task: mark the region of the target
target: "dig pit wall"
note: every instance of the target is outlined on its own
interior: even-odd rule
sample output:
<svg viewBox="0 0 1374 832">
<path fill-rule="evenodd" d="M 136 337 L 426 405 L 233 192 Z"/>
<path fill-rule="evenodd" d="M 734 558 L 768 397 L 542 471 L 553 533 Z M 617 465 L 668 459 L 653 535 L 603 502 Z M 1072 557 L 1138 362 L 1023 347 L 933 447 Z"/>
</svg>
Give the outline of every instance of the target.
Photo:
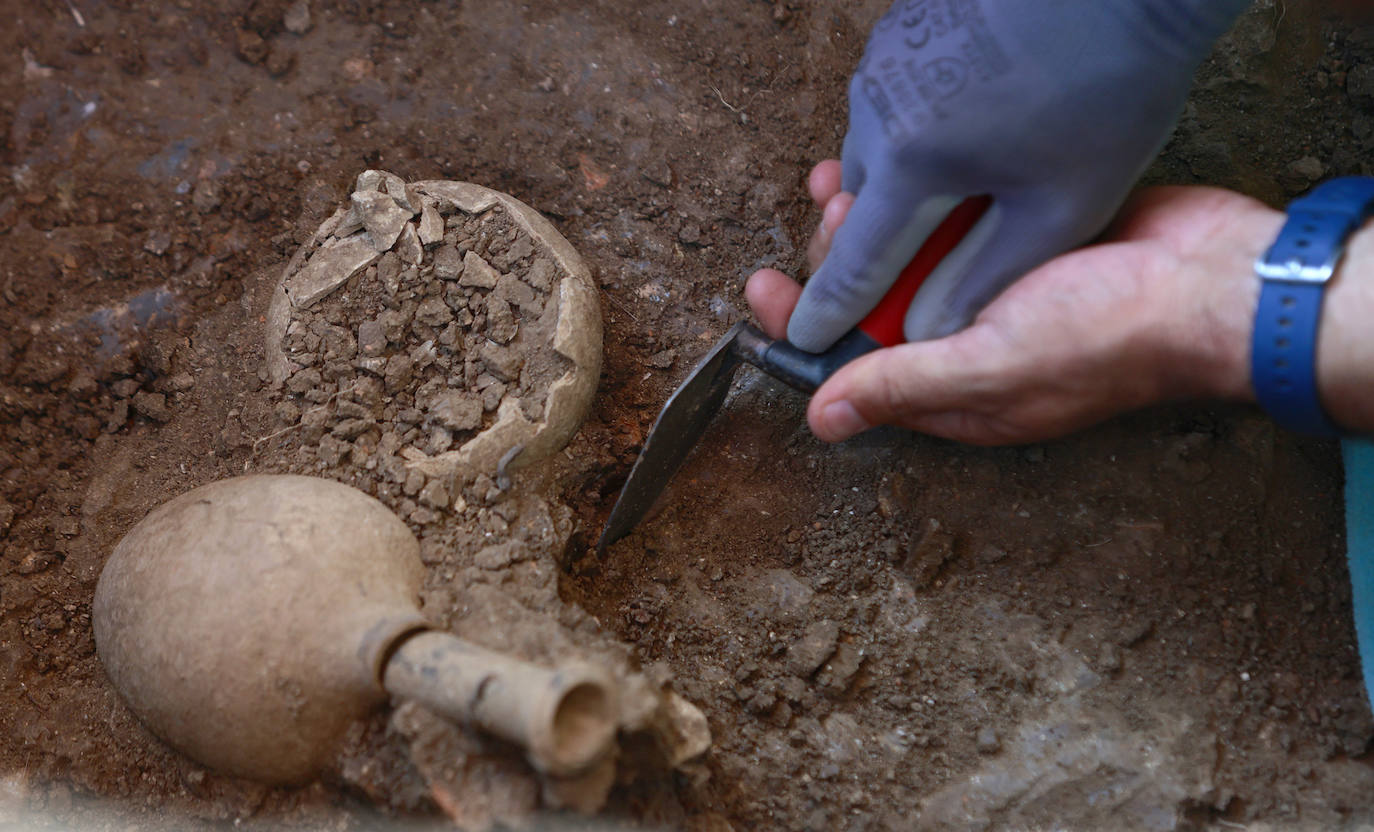
<svg viewBox="0 0 1374 832">
<path fill-rule="evenodd" d="M 607 359 L 594 411 L 553 480 L 587 531 L 597 529 L 655 411 L 695 358 L 744 312 L 738 286 L 752 269 L 771 264 L 797 274 L 815 213 L 804 200 L 805 165 L 841 147 L 845 82 L 882 0 L 857 4 L 490 3 L 312 7 L 313 27 L 302 36 L 283 32 L 274 12 L 197 2 L 130 12 L 75 0 L 73 7 L 20 6 L 0 33 L 0 54 L 20 56 L 0 70 L 0 263 L 0 496 L 14 511 L 0 553 L 0 789 L 47 828 L 108 827 L 183 828 L 239 819 L 250 828 L 343 826 L 368 814 L 336 785 L 274 792 L 204 774 L 162 749 L 117 704 L 89 648 L 89 595 L 105 553 L 147 509 L 201 483 L 255 469 L 251 438 L 263 434 L 261 317 L 283 258 L 331 211 L 359 168 L 489 183 L 543 210 L 594 266 L 607 324 Z M 889 433 L 826 449 L 802 432 L 800 401 L 749 379 L 667 505 L 603 564 L 578 558 L 560 588 L 648 661 L 667 661 L 717 729 L 708 783 L 623 789 L 610 812 L 634 825 L 697 829 L 960 828 L 986 820 L 993 828 L 1342 828 L 1371 820 L 1371 781 L 1362 757 L 1374 731 L 1354 666 L 1334 448 L 1279 434 L 1252 412 L 1189 407 L 1142 414 L 1042 448 L 979 451 Z M 1311 156 L 1332 176 L 1360 172 L 1374 146 L 1359 70 L 1374 61 L 1365 33 L 1322 24 L 1311 4 L 1260 2 L 1209 64 L 1152 181 L 1232 186 L 1277 205 L 1303 188 Z M 28 343 L 57 337 L 59 324 L 163 286 L 187 304 L 180 328 L 113 362 L 66 347 L 51 376 Z M 136 414 L 104 431 L 128 379 L 167 396 L 172 419 L 163 426 Z M 828 634 L 835 623 L 834 651 L 804 680 L 785 669 L 793 646 Z"/>
</svg>

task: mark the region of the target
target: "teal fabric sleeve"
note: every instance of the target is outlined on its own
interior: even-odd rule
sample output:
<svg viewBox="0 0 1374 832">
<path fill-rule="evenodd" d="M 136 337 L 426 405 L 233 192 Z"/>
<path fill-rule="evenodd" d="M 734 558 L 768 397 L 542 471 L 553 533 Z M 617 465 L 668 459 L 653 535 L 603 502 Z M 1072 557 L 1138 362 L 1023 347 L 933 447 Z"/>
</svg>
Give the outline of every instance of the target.
<svg viewBox="0 0 1374 832">
<path fill-rule="evenodd" d="M 1343 447 L 1346 476 L 1346 505 L 1348 560 L 1352 589 L 1352 606 L 1358 646 L 1367 697 L 1374 701 L 1374 439 L 1345 440 Z"/>
</svg>

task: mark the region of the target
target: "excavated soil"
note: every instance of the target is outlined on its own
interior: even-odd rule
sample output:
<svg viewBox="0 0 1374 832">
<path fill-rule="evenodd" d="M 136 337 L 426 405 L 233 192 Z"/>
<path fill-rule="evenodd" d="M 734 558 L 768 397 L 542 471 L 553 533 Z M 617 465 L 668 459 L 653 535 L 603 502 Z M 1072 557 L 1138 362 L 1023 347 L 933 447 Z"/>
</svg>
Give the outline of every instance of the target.
<svg viewBox="0 0 1374 832">
<path fill-rule="evenodd" d="M 439 825 L 483 808 L 452 805 L 453 782 L 491 798 L 490 816 L 522 817 L 539 800 L 518 759 L 460 771 L 442 764 L 479 740 L 439 729 L 409 707 L 359 725 L 337 769 L 306 789 L 270 789 L 210 773 L 163 748 L 122 706 L 95 657 L 89 609 L 96 578 L 114 542 L 152 507 L 197 485 L 247 471 L 306 470 L 369 482 L 423 534 L 426 611 L 460 633 L 540 659 L 579 649 L 614 654 L 704 710 L 716 744 L 702 766 L 673 774 L 622 769 L 603 819 L 622 828 L 748 829 L 1071 828 L 1153 829 L 1344 828 L 1374 822 L 1373 722 L 1358 673 L 1345 565 L 1339 455 L 1332 444 L 1285 435 L 1253 410 L 1191 405 L 1136 414 L 1065 440 L 1021 449 L 975 449 L 886 430 L 831 448 L 808 436 L 800 396 L 750 372 L 652 516 L 601 559 L 591 547 L 658 408 L 700 355 L 745 312 L 740 286 L 761 265 L 798 272 L 815 213 L 804 196 L 808 165 L 838 152 L 844 129 L 844 84 L 884 0 L 744 2 L 253 2 L 47 0 L 9 4 L 0 71 L 0 675 L 0 827 L 365 829 L 397 821 Z M 474 429 L 443 425 L 412 402 L 392 413 L 328 380 L 275 390 L 267 370 L 266 311 L 287 259 L 344 200 L 363 169 L 484 184 L 541 210 L 586 258 L 599 285 L 607 345 L 600 387 L 588 422 L 553 461 L 441 500 L 427 482 L 396 482 L 377 453 L 386 432 L 433 449 Z M 1319 4 L 1262 0 L 1215 52 L 1151 181 L 1222 184 L 1277 204 L 1325 176 L 1367 172 L 1374 145 L 1374 29 L 1327 19 Z M 461 424 L 489 419 L 487 387 L 452 362 L 442 373 L 473 387 Z M 367 321 L 323 307 L 315 351 Z M 314 398 L 328 400 L 330 422 L 299 428 Z M 429 335 L 417 329 L 383 348 L 406 356 Z"/>
<path fill-rule="evenodd" d="M 287 365 L 270 401 L 278 429 L 254 442 L 255 453 L 267 460 L 289 459 L 288 470 L 337 478 L 385 501 L 397 513 L 418 527 L 434 523 L 452 506 L 453 477 L 430 477 L 406 464 L 403 448 L 419 461 L 454 450 L 496 424 L 498 408 L 508 397 L 526 421 L 542 422 L 550 387 L 569 371 L 571 362 L 552 346 L 560 314 L 556 289 L 566 277 L 499 205 L 472 216 L 449 205 L 442 211 L 429 203 L 439 226 L 427 247 L 414 240 L 413 265 L 391 249 L 378 256 L 366 232 L 353 229 L 350 247 L 360 247 L 375 265 L 336 272 L 346 282 L 311 304 L 286 302 L 278 348 Z M 285 286 L 305 275 L 316 257 L 333 266 L 327 249 L 309 244 L 301 250 L 299 272 L 287 276 Z M 484 499 L 500 470 L 486 473 L 476 498 Z M 321 235 L 336 242 L 347 229 Z"/>
</svg>

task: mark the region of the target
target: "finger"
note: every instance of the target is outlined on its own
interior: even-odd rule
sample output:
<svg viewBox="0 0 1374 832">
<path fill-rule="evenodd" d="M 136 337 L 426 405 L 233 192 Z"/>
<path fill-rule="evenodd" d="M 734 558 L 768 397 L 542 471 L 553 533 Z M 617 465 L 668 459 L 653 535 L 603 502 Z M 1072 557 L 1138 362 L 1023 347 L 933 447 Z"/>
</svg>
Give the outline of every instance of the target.
<svg viewBox="0 0 1374 832">
<path fill-rule="evenodd" d="M 844 222 L 855 200 L 854 196 L 846 192 L 841 192 L 833 196 L 824 207 L 821 221 L 815 234 L 808 245 L 807 257 L 812 272 L 817 271 L 828 254 L 833 242 L 834 233 Z"/>
<path fill-rule="evenodd" d="M 763 269 L 751 275 L 746 284 L 745 296 L 762 328 L 772 338 L 777 339 L 785 337 L 788 319 L 802 292 L 801 286 L 777 270 Z"/>
<path fill-rule="evenodd" d="M 941 340 L 906 344 L 873 352 L 841 368 L 814 395 L 808 407 L 808 420 L 815 435 L 828 442 L 841 441 L 877 425 L 887 424 L 927 430 L 933 424 L 952 426 L 948 415 L 975 410 L 980 398 L 995 388 L 1016 356 L 1007 356 L 1007 347 L 986 335 L 982 329 L 973 329 Z M 968 432 L 957 433 L 947 428 L 938 432 L 968 442 L 988 439 Z"/>
<path fill-rule="evenodd" d="M 818 207 L 824 208 L 836 194 L 841 193 L 842 165 L 838 160 L 831 159 L 820 162 L 811 170 L 808 180 L 808 186 L 811 197 Z"/>
<path fill-rule="evenodd" d="M 865 158 L 859 146 L 859 140 L 855 131 L 851 130 L 846 134 L 841 157 L 842 174 L 841 189 L 853 193 L 858 193 L 863 189 L 866 178 L 866 170 L 860 159 Z"/>
<path fill-rule="evenodd" d="M 921 197 L 883 181 L 875 181 L 857 195 L 842 226 L 836 230 L 827 257 L 808 283 L 788 325 L 788 339 L 802 350 L 822 352 L 858 323 L 877 304 L 912 257 L 960 199 L 952 196 Z"/>
</svg>

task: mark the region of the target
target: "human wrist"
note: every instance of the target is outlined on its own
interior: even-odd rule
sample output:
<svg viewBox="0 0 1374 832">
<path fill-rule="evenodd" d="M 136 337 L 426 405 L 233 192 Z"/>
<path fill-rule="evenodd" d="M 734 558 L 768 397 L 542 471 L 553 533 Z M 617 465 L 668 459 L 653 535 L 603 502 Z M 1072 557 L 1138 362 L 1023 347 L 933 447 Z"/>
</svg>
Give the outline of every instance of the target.
<svg viewBox="0 0 1374 832">
<path fill-rule="evenodd" d="M 1260 287 L 1253 265 L 1274 239 L 1285 222 L 1285 214 L 1249 200 L 1245 204 L 1217 206 L 1224 214 L 1193 250 L 1186 253 L 1165 282 L 1164 307 L 1159 310 L 1165 387 L 1175 398 L 1210 398 L 1246 402 L 1255 401 L 1250 365 L 1250 351 Z"/>
<path fill-rule="evenodd" d="M 1345 429 L 1357 432 L 1374 431 L 1374 335 L 1369 324 L 1374 315 L 1374 224 L 1367 224 L 1348 239 L 1345 253 L 1327 290 L 1317 344 L 1317 379 L 1323 405 L 1332 419 Z"/>
<path fill-rule="evenodd" d="M 1256 399 L 1251 372 L 1251 353 L 1261 282 L 1254 272 L 1254 263 L 1277 237 L 1287 215 L 1252 201 L 1241 205 L 1216 206 L 1226 219 L 1202 236 L 1206 243 L 1185 254 L 1166 279 L 1154 312 L 1159 322 L 1163 398 L 1212 398 L 1253 403 Z M 1374 431 L 1374 343 L 1369 322 L 1374 316 L 1374 226 L 1371 222 L 1351 236 L 1324 298 L 1316 348 L 1316 376 L 1321 402 L 1329 417 L 1344 429 L 1357 432 Z"/>
</svg>

